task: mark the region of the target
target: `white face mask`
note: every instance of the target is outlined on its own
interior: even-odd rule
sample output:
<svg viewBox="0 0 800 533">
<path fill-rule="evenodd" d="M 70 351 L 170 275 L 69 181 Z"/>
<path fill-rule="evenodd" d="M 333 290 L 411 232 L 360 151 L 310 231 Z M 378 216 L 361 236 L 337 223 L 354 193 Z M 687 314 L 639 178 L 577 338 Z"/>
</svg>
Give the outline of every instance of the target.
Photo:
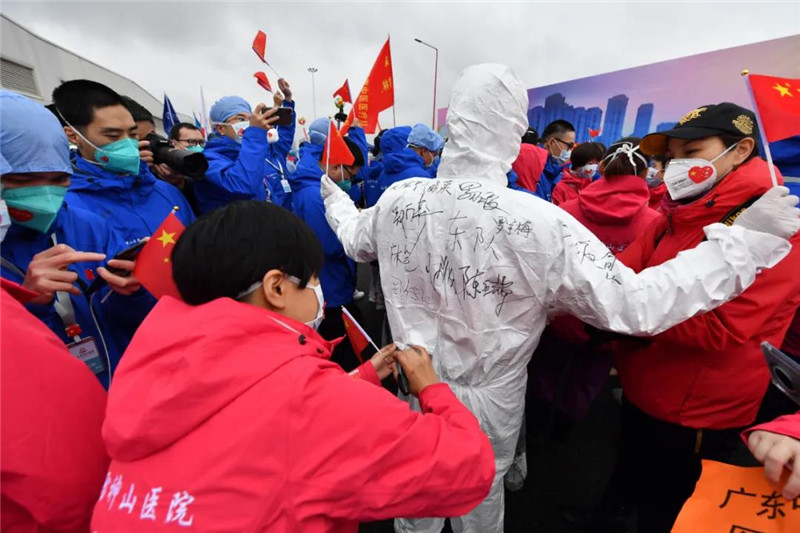
<svg viewBox="0 0 800 533">
<path fill-rule="evenodd" d="M 313 285 L 307 284 L 305 288 L 312 289 L 314 292 L 317 300 L 318 306 L 317 312 L 315 318 L 311 321 L 304 323 L 308 326 L 316 330 L 318 329 L 324 318 L 324 296 L 321 284 Z M 257 289 L 263 284 L 262 280 L 254 283 L 249 287 L 238 294 L 235 298 L 238 300 L 248 295 Z M 298 286 L 301 284 L 301 279 L 286 274 L 287 279 Z"/>
<path fill-rule="evenodd" d="M 269 144 L 273 144 L 278 142 L 279 140 L 279 133 L 277 129 L 276 128 L 272 128 L 267 131 L 267 140 Z"/>
<path fill-rule="evenodd" d="M 578 176 L 584 178 L 592 178 L 596 172 L 599 167 L 599 164 L 587 164 L 575 170 L 574 173 Z"/>
<path fill-rule="evenodd" d="M 220 122 L 215 123 L 224 127 L 232 127 L 236 136 L 236 141 L 241 142 L 244 131 L 250 126 L 249 120 L 244 120 L 246 121 L 242 121 L 229 124 L 229 123 Z"/>
<path fill-rule="evenodd" d="M 670 160 L 665 170 L 664 179 L 670 198 L 676 200 L 700 197 L 711 189 L 717 180 L 717 171 L 713 164 L 717 160 L 736 147 L 736 142 L 710 161 L 702 158 L 678 158 Z"/>
<path fill-rule="evenodd" d="M 5 201 L 0 199 L 0 242 L 2 242 L 12 222 L 11 221 L 7 206 Z"/>
</svg>

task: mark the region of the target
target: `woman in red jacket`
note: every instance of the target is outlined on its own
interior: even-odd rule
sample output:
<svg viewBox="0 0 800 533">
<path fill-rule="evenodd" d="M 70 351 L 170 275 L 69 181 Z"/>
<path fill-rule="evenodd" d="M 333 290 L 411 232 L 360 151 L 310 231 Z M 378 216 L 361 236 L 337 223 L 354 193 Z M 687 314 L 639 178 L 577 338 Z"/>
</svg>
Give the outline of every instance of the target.
<svg viewBox="0 0 800 533">
<path fill-rule="evenodd" d="M 692 493 L 701 469 L 701 458 L 737 464 L 751 461 L 738 434 L 754 420 L 770 378 L 759 344 L 765 340 L 779 347 L 800 302 L 800 239 L 795 235 L 791 253 L 774 268 L 764 273 L 750 288 L 735 299 L 710 312 L 695 317 L 645 342 L 640 340 L 622 345 L 616 363 L 624 393 L 619 473 L 622 487 L 639 516 L 639 531 L 649 533 L 668 532 L 684 502 Z M 704 238 L 703 227 L 716 221 L 728 224 L 772 186 L 767 164 L 758 157 L 755 145 L 756 123 L 753 112 L 730 103 L 703 106 L 685 115 L 674 129 L 645 136 L 639 147 L 647 154 L 665 154 L 668 161 L 664 177 L 670 198 L 662 204 L 666 218 L 650 227 L 618 257 L 636 272 L 658 265 L 699 244 Z"/>
<path fill-rule="evenodd" d="M 168 297 L 161 300 L 141 326 L 128 349 L 110 391 L 103 436 L 112 461 L 91 522 L 95 533 L 169 531 L 181 525 L 205 532 L 356 532 L 358 522 L 401 516 L 460 516 L 477 506 L 489 492 L 495 469 L 491 445 L 472 414 L 459 402 L 446 384 L 438 383 L 428 355 L 414 349 L 393 354 L 408 376 L 411 391 L 419 398 L 423 413 L 414 412 L 379 385 L 378 372 L 389 375 L 384 365 L 363 364 L 355 380 L 328 359 L 335 343 L 322 339 L 315 330 L 323 315 L 322 291 L 317 276 L 323 260 L 322 248 L 310 228 L 288 211 L 264 202 L 249 201 L 232 204 L 208 214 L 184 231 L 172 254 L 175 281 L 185 303 Z"/>
<path fill-rule="evenodd" d="M 606 150 L 604 145 L 600 143 L 589 142 L 578 145 L 572 150 L 569 169 L 564 169 L 561 180 L 556 184 L 552 194 L 552 203 L 560 205 L 577 198 L 583 189 L 592 184 Z"/>
</svg>

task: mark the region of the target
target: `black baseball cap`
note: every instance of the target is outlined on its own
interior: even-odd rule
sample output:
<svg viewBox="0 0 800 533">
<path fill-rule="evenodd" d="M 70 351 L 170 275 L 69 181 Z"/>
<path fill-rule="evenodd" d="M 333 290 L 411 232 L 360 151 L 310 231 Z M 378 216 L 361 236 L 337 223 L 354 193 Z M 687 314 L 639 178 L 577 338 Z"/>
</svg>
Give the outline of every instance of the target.
<svg viewBox="0 0 800 533">
<path fill-rule="evenodd" d="M 739 136 L 755 138 L 758 134 L 756 118 L 753 112 L 745 108 L 729 102 L 705 105 L 691 111 L 682 117 L 674 128 L 664 131 L 650 134 L 644 137 L 639 145 L 642 152 L 648 155 L 660 155 L 665 153 L 668 139 L 673 138 L 689 140 L 694 140 L 727 133 Z"/>
<path fill-rule="evenodd" d="M 364 157 L 363 153 L 357 144 L 348 137 L 346 135 L 343 139 L 348 148 L 354 157 L 354 163 L 350 166 L 357 167 L 361 167 L 365 165 Z"/>
</svg>

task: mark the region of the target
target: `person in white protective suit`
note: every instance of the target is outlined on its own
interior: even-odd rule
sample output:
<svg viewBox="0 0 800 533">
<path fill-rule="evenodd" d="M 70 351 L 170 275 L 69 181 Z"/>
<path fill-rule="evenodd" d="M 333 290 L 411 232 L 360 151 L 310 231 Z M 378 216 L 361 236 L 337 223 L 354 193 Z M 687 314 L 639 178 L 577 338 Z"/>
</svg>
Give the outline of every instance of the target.
<svg viewBox="0 0 800 533">
<path fill-rule="evenodd" d="M 534 196 L 508 189 L 506 175 L 519 151 L 521 138 L 526 129 L 527 91 L 509 67 L 488 64 L 468 67 L 454 85 L 447 121 L 448 138 L 437 179 L 408 179 L 389 188 L 374 207 L 359 212 L 347 195 L 325 176 L 321 185 L 328 220 L 349 256 L 360 262 L 379 261 L 388 317 L 395 341 L 424 346 L 431 354 L 436 372 L 475 415 L 489 437 L 495 453 L 496 477 L 490 495 L 468 515 L 451 520 L 454 531 L 487 533 L 503 531 L 504 498 L 503 477 L 512 463 L 523 414 L 528 362 L 550 315 L 565 311 L 599 328 L 632 335 L 655 335 L 696 314 L 710 310 L 739 294 L 753 282 L 758 270 L 778 263 L 791 248 L 786 238 L 799 230 L 797 199 L 781 188 L 769 193 L 749 209 L 749 218 L 730 227 L 715 223 L 706 228 L 707 241 L 672 260 L 637 274 L 618 262 L 593 234 L 563 210 Z M 395 520 L 395 531 L 440 531 L 445 521 L 441 518 Z"/>
</svg>

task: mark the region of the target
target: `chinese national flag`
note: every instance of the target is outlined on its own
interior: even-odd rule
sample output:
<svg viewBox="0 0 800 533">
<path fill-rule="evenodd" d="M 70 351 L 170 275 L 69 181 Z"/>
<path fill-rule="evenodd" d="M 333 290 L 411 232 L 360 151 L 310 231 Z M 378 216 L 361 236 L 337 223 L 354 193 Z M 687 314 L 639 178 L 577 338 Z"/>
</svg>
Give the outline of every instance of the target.
<svg viewBox="0 0 800 533">
<path fill-rule="evenodd" d="M 379 112 L 394 106 L 394 86 L 390 47 L 390 40 L 387 40 L 381 51 L 353 106 L 342 130 L 343 135 L 349 129 L 355 114 L 366 133 L 375 133 L 378 121 Z"/>
<path fill-rule="evenodd" d="M 144 247 L 137 258 L 134 270 L 134 275 L 150 293 L 158 299 L 167 294 L 181 300 L 180 295 L 173 279 L 172 270 L 171 254 L 175 244 L 185 228 L 173 212 L 168 215 Z"/>
<path fill-rule="evenodd" d="M 262 62 L 266 63 L 265 56 L 265 50 L 266 46 L 267 36 L 264 32 L 259 30 L 255 38 L 254 39 L 252 48 L 256 54 Z"/>
<path fill-rule="evenodd" d="M 754 98 L 764 131 L 764 135 L 768 142 L 777 141 L 800 134 L 800 79 L 790 79 L 752 74 L 748 76 Z"/>
<path fill-rule="evenodd" d="M 344 324 L 346 334 L 353 348 L 354 352 L 357 356 L 360 362 L 363 363 L 362 352 L 371 344 L 371 340 L 369 336 L 358 323 L 346 308 L 342 306 L 342 317 Z"/>
<path fill-rule="evenodd" d="M 352 103 L 352 99 L 350 91 L 349 84 L 348 80 L 346 79 L 343 85 L 333 93 L 333 97 L 341 96 L 342 100 L 347 103 Z"/>
<path fill-rule="evenodd" d="M 253 75 L 257 80 L 258 85 L 270 92 L 273 92 L 269 80 L 264 72 L 257 72 Z"/>
<path fill-rule="evenodd" d="M 344 165 L 348 166 L 353 164 L 355 160 L 354 156 L 345 142 L 342 136 L 335 126 L 333 121 L 330 121 L 329 130 L 321 160 L 327 165 Z"/>
</svg>

